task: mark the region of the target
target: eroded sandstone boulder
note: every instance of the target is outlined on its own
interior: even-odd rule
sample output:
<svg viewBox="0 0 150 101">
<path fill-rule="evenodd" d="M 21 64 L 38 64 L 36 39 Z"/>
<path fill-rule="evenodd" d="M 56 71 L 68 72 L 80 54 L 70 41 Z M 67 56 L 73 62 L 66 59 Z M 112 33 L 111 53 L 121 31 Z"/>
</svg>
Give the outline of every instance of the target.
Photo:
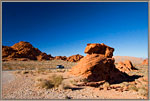
<svg viewBox="0 0 150 101">
<path fill-rule="evenodd" d="M 80 61 L 80 58 L 81 60 L 84 56 L 77 54 L 78 55 L 73 55 L 69 57 L 67 57 L 67 61 L 72 62 L 76 62 Z"/>
<path fill-rule="evenodd" d="M 93 53 L 97 54 L 101 54 L 106 56 L 104 57 L 112 58 L 114 50 L 114 48 L 108 46 L 102 43 L 101 44 L 97 43 L 93 43 L 95 44 L 87 44 L 87 47 L 86 47 L 84 52 L 88 54 L 95 54 Z"/>
<path fill-rule="evenodd" d="M 85 53 L 87 53 L 87 55 L 80 60 L 76 66 L 72 67 L 70 73 L 74 75 L 81 75 L 86 78 L 90 81 L 103 81 L 103 80 L 107 81 L 111 83 L 116 82 L 118 82 L 124 79 L 128 76 L 126 73 L 121 72 L 115 67 L 114 62 L 115 61 L 113 57 L 112 59 L 114 49 L 110 47 L 103 44 L 88 44 L 86 48 L 85 49 Z"/>
<path fill-rule="evenodd" d="M 143 60 L 142 64 L 144 65 L 148 65 L 148 59 L 144 59 L 146 60 Z"/>
<path fill-rule="evenodd" d="M 128 73 L 129 72 L 133 70 L 137 70 L 133 65 L 131 61 L 130 60 L 126 60 L 123 62 L 118 62 L 117 66 L 116 64 L 116 69 L 117 67 L 120 71 Z"/>
</svg>

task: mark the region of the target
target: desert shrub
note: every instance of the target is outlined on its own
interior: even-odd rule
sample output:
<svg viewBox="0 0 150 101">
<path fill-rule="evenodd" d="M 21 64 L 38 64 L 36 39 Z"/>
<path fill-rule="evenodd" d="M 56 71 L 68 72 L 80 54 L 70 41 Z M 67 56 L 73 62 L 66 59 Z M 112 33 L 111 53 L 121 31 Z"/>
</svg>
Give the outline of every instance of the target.
<svg viewBox="0 0 150 101">
<path fill-rule="evenodd" d="M 106 81 L 103 85 L 103 88 L 109 88 L 110 86 L 111 85 L 107 82 Z"/>
<path fill-rule="evenodd" d="M 41 68 L 38 68 L 37 70 L 37 74 L 38 72 L 39 74 L 44 72 L 45 70 Z"/>
<path fill-rule="evenodd" d="M 138 88 L 134 85 L 129 85 L 128 88 L 128 90 L 138 91 Z"/>
<path fill-rule="evenodd" d="M 62 84 L 63 78 L 61 75 L 53 75 L 45 79 L 41 78 L 36 79 L 36 86 L 40 88 L 44 88 L 49 89 L 55 87 L 57 87 Z"/>
<path fill-rule="evenodd" d="M 143 87 L 141 89 L 140 87 L 138 91 L 139 95 L 145 96 L 148 96 L 148 90 Z"/>
<path fill-rule="evenodd" d="M 70 83 L 74 85 L 78 84 L 76 83 L 78 82 L 74 80 L 70 80 Z"/>
<path fill-rule="evenodd" d="M 54 87 L 58 87 L 62 82 L 63 81 L 63 77 L 60 75 L 54 75 L 50 76 L 50 79 L 54 85 Z"/>
<path fill-rule="evenodd" d="M 82 78 L 84 79 L 80 79 L 80 82 L 86 82 L 84 83 L 88 82 L 88 79 L 87 78 Z"/>
<path fill-rule="evenodd" d="M 38 79 L 39 82 L 35 85 L 38 87 L 41 88 L 49 89 L 54 87 L 54 85 L 50 80 Z"/>
</svg>

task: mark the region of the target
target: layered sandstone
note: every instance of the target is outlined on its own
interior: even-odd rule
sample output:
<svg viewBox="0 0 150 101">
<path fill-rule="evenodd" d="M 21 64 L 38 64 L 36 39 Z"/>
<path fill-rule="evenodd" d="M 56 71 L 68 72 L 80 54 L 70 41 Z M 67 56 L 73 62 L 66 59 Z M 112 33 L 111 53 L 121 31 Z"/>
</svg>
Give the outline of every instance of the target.
<svg viewBox="0 0 150 101">
<path fill-rule="evenodd" d="M 86 78 L 90 81 L 103 81 L 103 80 L 107 81 L 111 83 L 116 82 L 118 82 L 126 78 L 126 76 L 129 76 L 125 73 L 120 72 L 116 67 L 115 68 L 114 61 L 115 61 L 113 57 L 112 59 L 114 48 L 108 46 L 102 43 L 103 44 L 87 44 L 87 47 L 85 49 L 85 53 L 87 53 L 87 55 L 80 60 L 76 66 L 72 67 L 71 72 L 71 74 L 76 75 L 81 75 Z"/>
</svg>

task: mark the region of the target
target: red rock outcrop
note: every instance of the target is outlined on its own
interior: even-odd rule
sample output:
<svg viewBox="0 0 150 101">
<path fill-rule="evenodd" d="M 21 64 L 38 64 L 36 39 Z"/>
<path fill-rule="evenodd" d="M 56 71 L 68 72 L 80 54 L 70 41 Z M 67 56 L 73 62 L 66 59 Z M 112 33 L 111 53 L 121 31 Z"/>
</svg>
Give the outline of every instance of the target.
<svg viewBox="0 0 150 101">
<path fill-rule="evenodd" d="M 12 48 L 7 46 L 2 46 L 2 55 L 3 59 L 5 57 L 7 57 L 12 54 L 16 52 L 17 51 Z"/>
<path fill-rule="evenodd" d="M 61 60 L 66 60 L 68 58 L 65 56 L 55 56 L 54 59 Z"/>
<path fill-rule="evenodd" d="M 17 43 L 10 47 L 6 46 L 1 47 L 3 48 L 2 51 L 2 56 L 3 60 L 14 60 L 12 59 L 19 60 L 26 60 L 24 59 L 19 59 L 22 58 L 26 58 L 32 60 L 38 60 L 36 59 L 40 60 L 45 59 L 45 60 L 49 60 L 50 57 L 49 56 L 48 57 L 46 53 L 42 53 L 39 49 L 35 48 L 28 42 L 20 41 L 21 42 Z"/>
<path fill-rule="evenodd" d="M 112 48 L 102 43 L 101 44 L 97 43 L 93 44 L 87 44 L 87 47 L 86 47 L 84 52 L 88 54 L 94 54 L 92 53 L 98 54 L 102 54 L 106 56 L 104 57 L 112 58 L 113 54 L 114 48 Z"/>
<path fill-rule="evenodd" d="M 50 60 L 51 57 L 45 53 L 39 53 L 41 54 L 37 56 L 37 60 L 41 61 L 44 60 Z"/>
<path fill-rule="evenodd" d="M 77 54 L 78 55 L 73 55 L 67 58 L 67 61 L 72 62 L 77 62 L 84 57 L 84 56 Z"/>
<path fill-rule="evenodd" d="M 42 52 L 36 48 L 35 48 L 28 42 L 20 41 L 20 42 L 15 44 L 12 46 L 10 47 L 17 51 L 16 54 L 20 54 L 19 55 L 19 57 L 17 55 L 13 56 L 16 58 L 21 58 L 20 57 L 23 58 L 27 58 L 33 60 L 37 60 L 37 56 L 41 54 Z"/>
<path fill-rule="evenodd" d="M 103 81 L 103 80 L 107 81 L 111 83 L 115 82 L 119 82 L 121 80 L 125 79 L 128 75 L 125 73 L 120 72 L 115 66 L 114 63 L 114 58 L 112 58 L 113 54 L 114 48 L 112 48 L 104 44 L 88 44 L 86 48 L 85 49 L 85 53 L 89 53 L 87 55 L 80 60 L 76 66 L 72 67 L 70 73 L 74 75 L 81 75 L 86 78 L 90 81 Z"/>
<path fill-rule="evenodd" d="M 131 61 L 127 60 L 123 61 L 125 62 L 118 62 L 117 66 L 116 64 L 116 69 L 117 67 L 120 71 L 128 73 L 129 72 L 133 70 L 137 70 L 133 65 Z"/>
<path fill-rule="evenodd" d="M 148 65 L 148 59 L 144 59 L 146 60 L 143 60 L 142 64 L 144 65 Z"/>
</svg>

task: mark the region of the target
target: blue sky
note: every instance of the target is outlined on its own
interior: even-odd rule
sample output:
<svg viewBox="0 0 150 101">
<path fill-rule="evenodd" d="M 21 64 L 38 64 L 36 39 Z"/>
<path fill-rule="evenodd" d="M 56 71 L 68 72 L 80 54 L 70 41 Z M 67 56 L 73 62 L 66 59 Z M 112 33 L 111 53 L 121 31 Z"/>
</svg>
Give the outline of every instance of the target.
<svg viewBox="0 0 150 101">
<path fill-rule="evenodd" d="M 114 48 L 115 48 L 114 55 L 117 56 L 127 56 L 144 57 L 148 57 L 148 3 L 144 2 L 119 2 L 92 2 L 75 2 L 77 3 L 69 2 L 47 2 L 43 3 L 39 2 L 19 2 L 21 3 L 13 2 L 3 2 L 2 5 L 2 45 L 9 46 L 20 41 L 26 41 L 31 43 L 34 47 L 39 48 L 42 52 L 46 52 L 47 54 L 51 54 L 54 56 L 70 56 L 74 54 L 78 54 L 85 55 L 84 52 L 87 43 L 103 43 Z"/>
</svg>

